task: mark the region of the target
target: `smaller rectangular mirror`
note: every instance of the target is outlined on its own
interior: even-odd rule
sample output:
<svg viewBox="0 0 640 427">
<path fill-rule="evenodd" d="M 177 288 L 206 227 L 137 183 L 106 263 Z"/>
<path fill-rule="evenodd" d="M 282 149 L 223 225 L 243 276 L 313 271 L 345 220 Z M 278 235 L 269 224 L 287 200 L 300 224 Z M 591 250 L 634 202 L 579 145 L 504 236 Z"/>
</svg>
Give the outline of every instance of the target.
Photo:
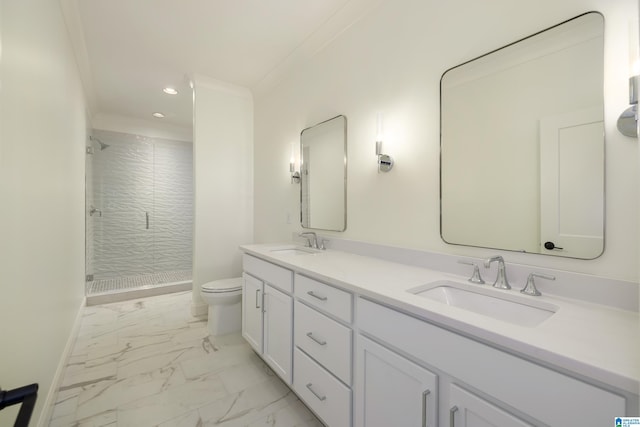
<svg viewBox="0 0 640 427">
<path fill-rule="evenodd" d="M 346 149 L 346 140 L 347 122 L 345 116 L 341 115 L 302 130 L 300 139 L 301 165 L 300 195 L 301 199 L 301 223 L 303 228 L 307 228 L 334 231 L 344 231 L 346 227 L 346 168 L 347 164 Z"/>
</svg>

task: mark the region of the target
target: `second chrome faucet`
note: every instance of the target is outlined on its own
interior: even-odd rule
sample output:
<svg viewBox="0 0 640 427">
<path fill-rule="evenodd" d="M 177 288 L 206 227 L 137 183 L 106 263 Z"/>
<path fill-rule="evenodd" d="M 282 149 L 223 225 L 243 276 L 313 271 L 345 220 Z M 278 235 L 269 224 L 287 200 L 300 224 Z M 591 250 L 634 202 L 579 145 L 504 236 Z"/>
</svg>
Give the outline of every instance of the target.
<svg viewBox="0 0 640 427">
<path fill-rule="evenodd" d="M 486 268 L 490 267 L 491 263 L 498 262 L 498 271 L 496 279 L 492 286 L 501 289 L 512 289 L 508 281 L 506 273 L 506 269 L 503 257 L 501 256 L 495 256 L 489 258 L 485 260 L 484 264 Z"/>
</svg>

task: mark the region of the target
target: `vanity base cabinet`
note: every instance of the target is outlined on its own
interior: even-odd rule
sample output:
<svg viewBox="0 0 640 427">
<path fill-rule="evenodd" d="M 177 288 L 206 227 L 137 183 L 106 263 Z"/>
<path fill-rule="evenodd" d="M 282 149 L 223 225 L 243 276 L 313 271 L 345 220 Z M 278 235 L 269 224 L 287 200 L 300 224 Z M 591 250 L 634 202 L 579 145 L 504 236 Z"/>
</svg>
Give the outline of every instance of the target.
<svg viewBox="0 0 640 427">
<path fill-rule="evenodd" d="M 254 277 L 244 273 L 243 278 L 242 309 L 242 335 L 257 353 L 262 354 L 263 334 L 263 282 Z"/>
<path fill-rule="evenodd" d="M 355 426 L 360 427 L 416 426 L 427 427 L 437 427 L 438 389 L 438 379 L 437 375 L 363 336 L 358 336 L 356 345 L 357 387 L 355 391 Z"/>
<path fill-rule="evenodd" d="M 264 324 L 263 328 L 264 332 L 263 337 L 263 357 L 273 370 L 288 384 L 292 383 L 292 330 L 293 301 L 292 297 L 278 290 L 267 284 L 264 285 L 264 302 L 263 307 L 264 315 L 263 320 Z"/>
<path fill-rule="evenodd" d="M 242 330 L 242 335 L 252 347 L 279 376 L 288 384 L 292 384 L 293 318 L 293 298 L 290 294 L 293 288 L 293 275 L 292 271 L 244 253 L 243 261 Z"/>
<path fill-rule="evenodd" d="M 625 397 L 488 345 L 362 298 L 357 301 L 357 323 L 360 331 L 419 361 L 452 379 L 452 383 L 465 384 L 469 389 L 481 390 L 491 404 L 509 413 L 518 415 L 536 425 L 562 426 L 567 425 L 585 425 L 594 426 L 609 425 L 615 417 L 627 413 Z M 440 390 L 441 413 L 440 417 L 441 423 L 448 422 L 449 398 Z M 452 391 L 452 396 L 457 396 L 456 391 Z"/>
</svg>

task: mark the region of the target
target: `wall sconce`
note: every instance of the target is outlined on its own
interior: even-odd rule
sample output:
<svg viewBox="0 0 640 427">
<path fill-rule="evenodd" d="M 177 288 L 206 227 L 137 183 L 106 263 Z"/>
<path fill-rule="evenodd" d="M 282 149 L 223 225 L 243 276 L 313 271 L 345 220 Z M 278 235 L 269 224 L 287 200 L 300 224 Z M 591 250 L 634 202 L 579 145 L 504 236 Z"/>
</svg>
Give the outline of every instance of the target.
<svg viewBox="0 0 640 427">
<path fill-rule="evenodd" d="M 300 173 L 299 171 L 295 171 L 295 150 L 293 142 L 291 145 L 291 153 L 289 165 L 289 171 L 291 175 L 291 183 L 300 183 L 301 177 L 300 178 Z"/>
<path fill-rule="evenodd" d="M 382 114 L 378 112 L 377 121 L 376 151 L 378 168 L 378 172 L 388 172 L 393 168 L 394 162 L 392 157 L 386 154 L 382 154 L 382 145 L 384 137 L 383 134 L 383 123 Z"/>
<path fill-rule="evenodd" d="M 629 76 L 629 103 L 631 106 L 624 111 L 620 116 L 617 122 L 617 128 L 625 136 L 636 138 L 638 137 L 638 86 L 640 78 L 640 54 L 637 36 L 638 34 L 637 22 L 629 22 Z"/>
<path fill-rule="evenodd" d="M 635 75 L 629 78 L 629 104 L 632 106 L 628 108 L 618 117 L 617 126 L 618 130 L 624 135 L 630 137 L 638 137 L 638 97 L 637 99 L 638 91 L 638 84 L 640 79 L 640 75 Z"/>
</svg>

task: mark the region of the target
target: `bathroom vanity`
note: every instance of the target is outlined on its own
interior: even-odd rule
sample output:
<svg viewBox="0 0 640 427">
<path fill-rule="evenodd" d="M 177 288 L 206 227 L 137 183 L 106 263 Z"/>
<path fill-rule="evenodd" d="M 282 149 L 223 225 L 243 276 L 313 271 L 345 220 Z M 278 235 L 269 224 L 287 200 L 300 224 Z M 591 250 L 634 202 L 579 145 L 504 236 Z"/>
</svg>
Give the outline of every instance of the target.
<svg viewBox="0 0 640 427">
<path fill-rule="evenodd" d="M 284 381 L 329 427 L 354 426 L 557 426 L 574 425 L 597 426 L 612 425 L 615 416 L 637 416 L 640 373 L 639 313 L 551 295 L 529 296 L 513 290 L 499 290 L 486 285 L 472 284 L 463 276 L 333 250 L 319 251 L 287 245 L 242 245 L 244 255 L 243 336 Z"/>
</svg>

